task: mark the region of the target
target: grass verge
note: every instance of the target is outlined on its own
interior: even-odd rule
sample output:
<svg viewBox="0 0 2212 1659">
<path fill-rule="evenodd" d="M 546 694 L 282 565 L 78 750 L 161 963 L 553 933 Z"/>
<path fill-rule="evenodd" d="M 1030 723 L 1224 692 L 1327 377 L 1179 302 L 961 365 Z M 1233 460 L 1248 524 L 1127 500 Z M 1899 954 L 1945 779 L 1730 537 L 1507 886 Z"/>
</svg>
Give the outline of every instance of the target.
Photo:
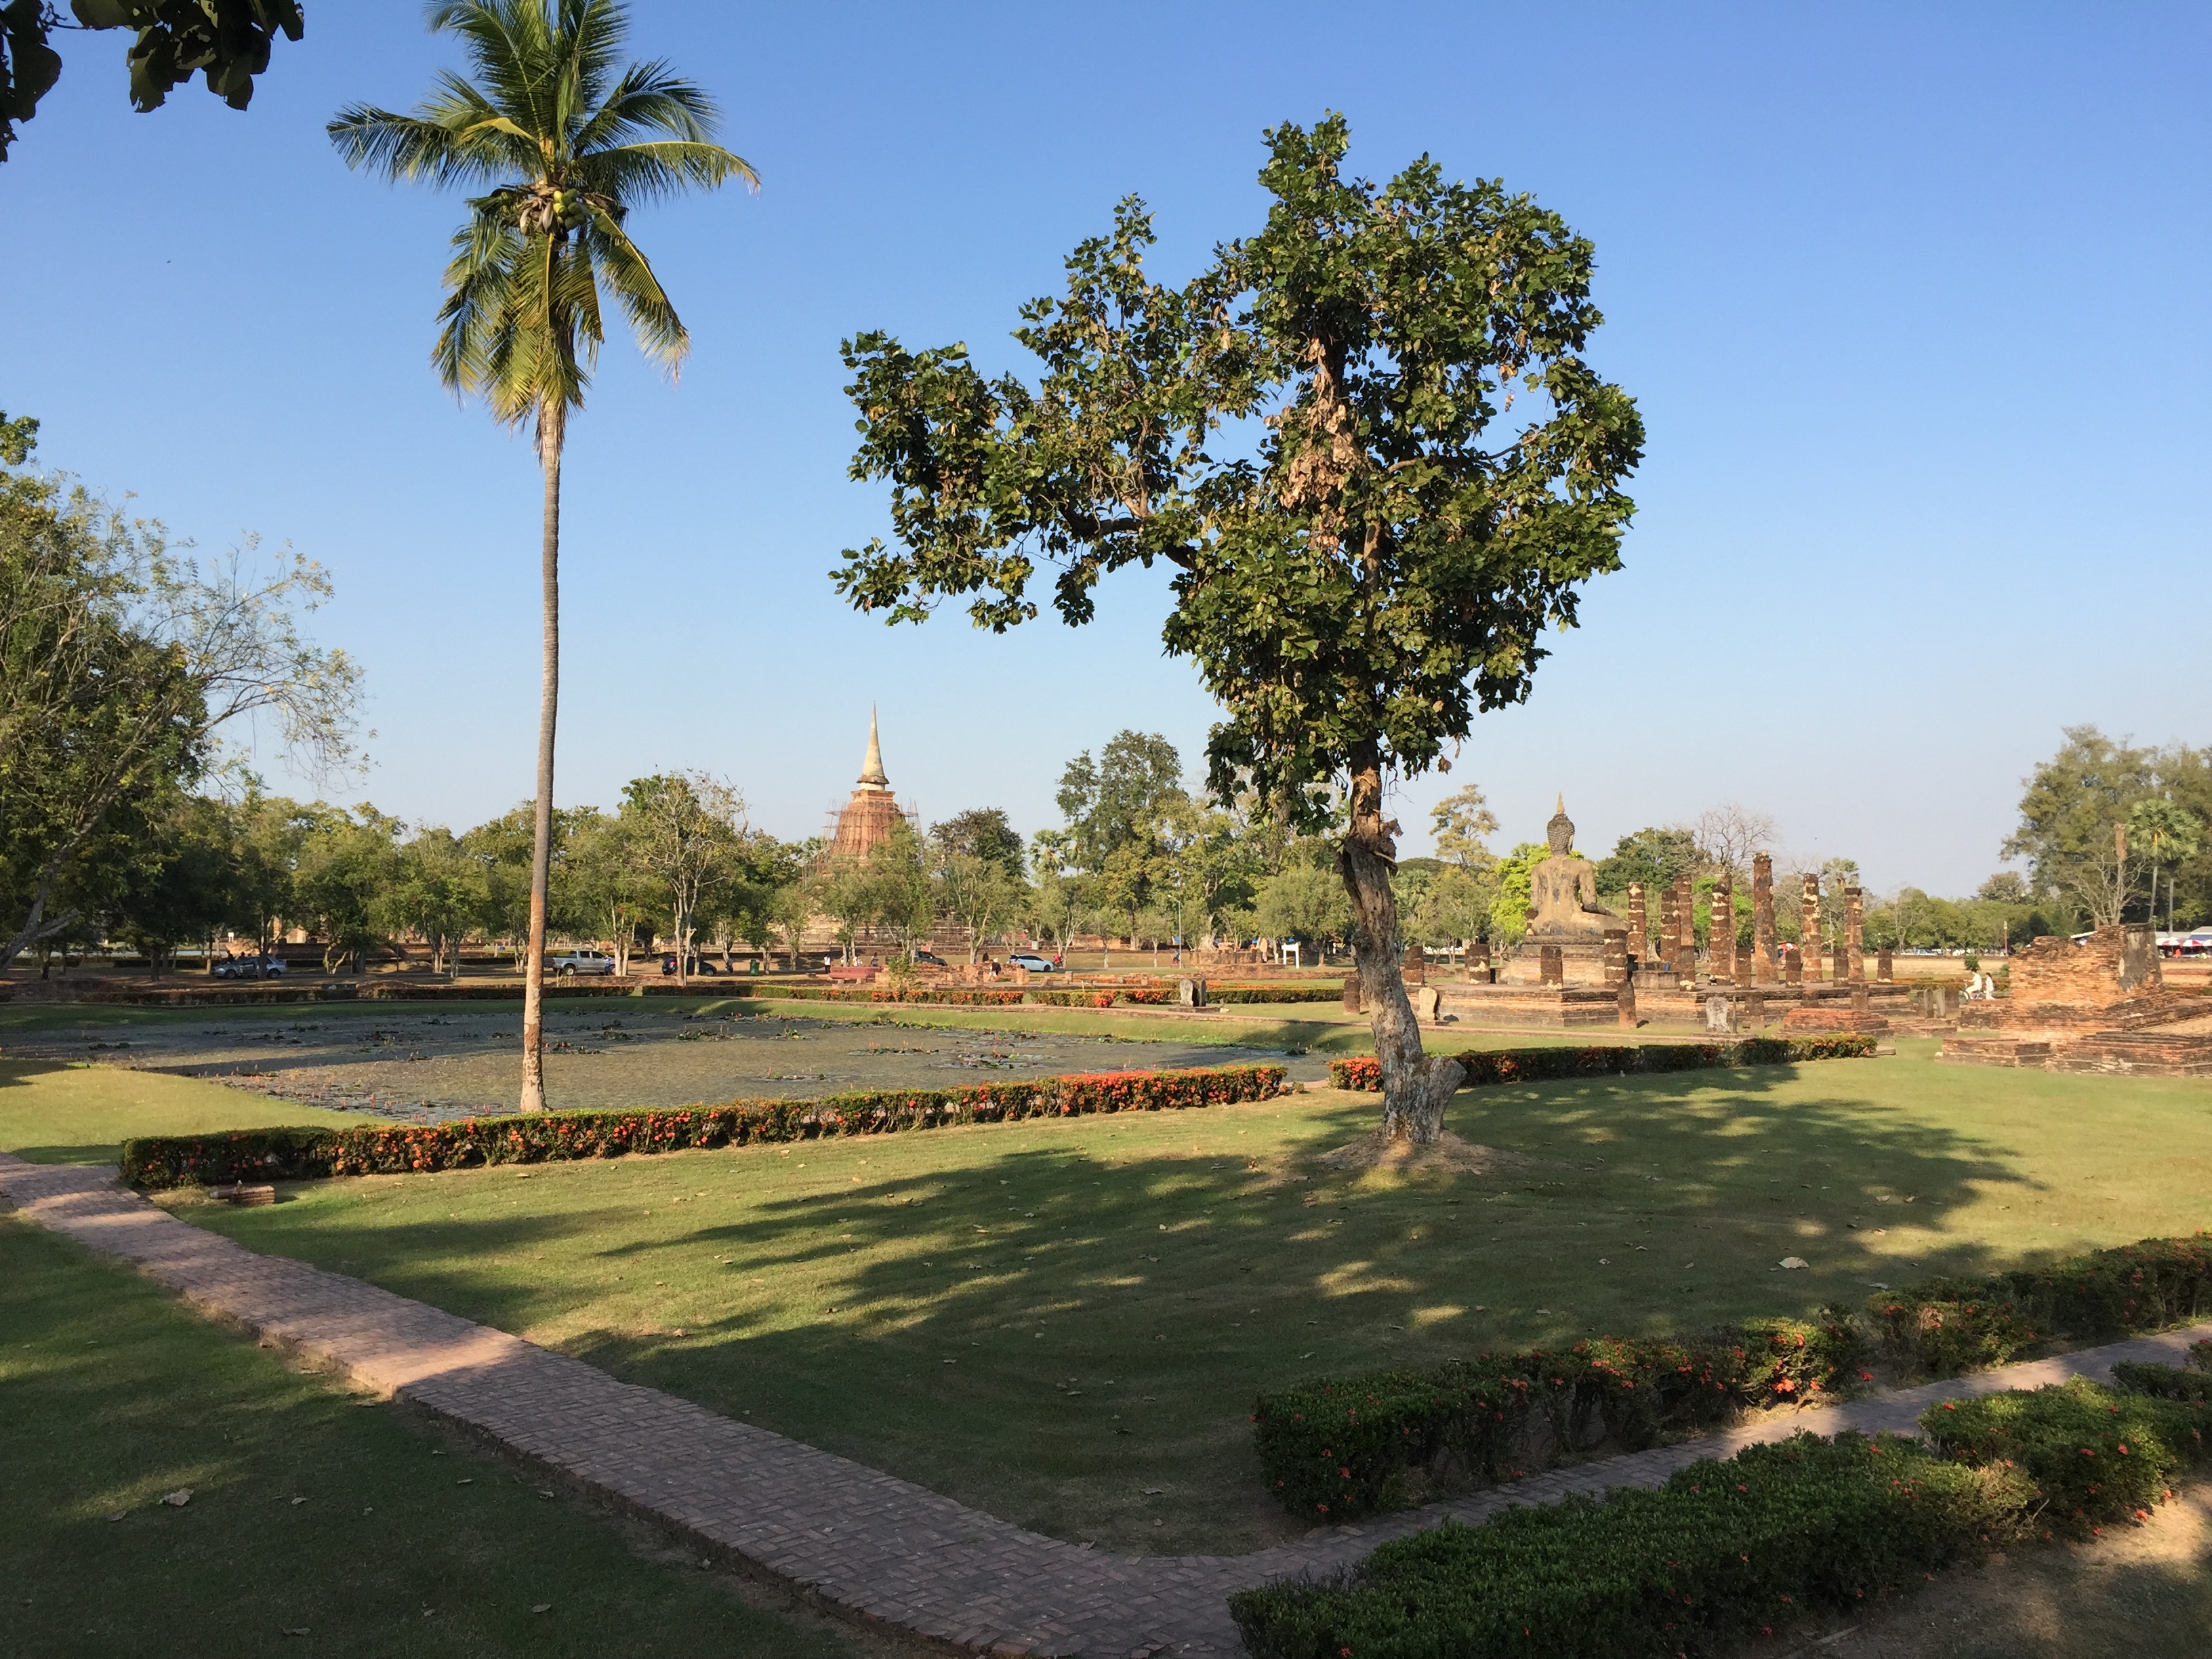
<svg viewBox="0 0 2212 1659">
<path fill-rule="evenodd" d="M 138 1137 L 287 1126 L 359 1127 L 362 1116 L 291 1103 L 203 1079 L 100 1066 L 54 1061 L 0 1060 L 0 1150 L 33 1163 L 112 1162 L 118 1157 L 121 1141 Z"/>
<path fill-rule="evenodd" d="M 8 1469 L 8 1501 L 0 1506 L 0 1646 L 27 1659 L 162 1653 L 237 1656 L 600 1656 L 690 1653 L 828 1659 L 855 1651 L 808 1612 L 790 1619 L 741 1601 L 725 1576 L 639 1553 L 637 1534 L 457 1441 L 412 1430 L 392 1407 L 367 1404 L 186 1312 L 151 1284 L 10 1216 L 0 1218 L 0 1462 Z M 173 1508 L 162 1495 L 189 1489 L 189 1503 Z"/>
<path fill-rule="evenodd" d="M 2186 1235 L 2211 1219 L 2212 1123 L 2202 1083 L 1974 1071 L 1926 1064 L 1931 1042 L 1893 1060 L 1519 1085 L 1461 1094 L 1448 1123 L 1483 1151 L 1448 1166 L 1340 1170 L 1318 1158 L 1373 1125 L 1375 1099 L 1324 1091 L 1245 1105 L 602 1162 L 299 1184 L 272 1207 L 237 1211 L 173 1199 L 179 1212 L 262 1249 L 356 1274 L 1065 1537 L 1165 1552 L 1252 1549 L 1295 1529 L 1264 1493 L 1248 1416 L 1254 1397 L 1304 1377 L 1398 1368 L 1609 1335 L 1660 1337 L 1863 1301 L 1875 1284 L 1985 1273 L 2154 1234 Z"/>
</svg>

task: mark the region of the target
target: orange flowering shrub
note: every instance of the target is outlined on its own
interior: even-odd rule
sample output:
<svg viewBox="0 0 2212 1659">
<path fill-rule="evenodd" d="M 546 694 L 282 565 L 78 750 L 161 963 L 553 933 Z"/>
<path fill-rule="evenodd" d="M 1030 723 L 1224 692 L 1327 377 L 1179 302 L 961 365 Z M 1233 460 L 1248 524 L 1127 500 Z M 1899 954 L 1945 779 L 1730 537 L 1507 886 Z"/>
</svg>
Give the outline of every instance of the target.
<svg viewBox="0 0 2212 1659">
<path fill-rule="evenodd" d="M 340 1129 L 282 1128 L 132 1139 L 123 1147 L 123 1179 L 141 1190 L 231 1182 L 441 1170 L 499 1164 L 559 1161 L 723 1146 L 1125 1110 L 1183 1109 L 1267 1098 L 1280 1091 L 1286 1072 L 1280 1065 L 1246 1065 L 1190 1071 L 1125 1072 L 971 1085 L 951 1090 L 872 1091 L 809 1100 L 768 1099 L 670 1109 L 555 1113 Z"/>
</svg>

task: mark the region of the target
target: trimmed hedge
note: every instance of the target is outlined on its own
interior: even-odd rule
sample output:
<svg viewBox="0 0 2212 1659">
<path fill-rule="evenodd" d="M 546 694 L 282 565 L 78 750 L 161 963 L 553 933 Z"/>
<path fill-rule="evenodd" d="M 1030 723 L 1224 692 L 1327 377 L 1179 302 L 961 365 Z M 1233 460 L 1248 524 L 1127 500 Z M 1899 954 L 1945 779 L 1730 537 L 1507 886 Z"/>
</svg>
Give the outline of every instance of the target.
<svg viewBox="0 0 2212 1659">
<path fill-rule="evenodd" d="M 2081 1340 L 2103 1340 L 2194 1322 L 2212 1314 L 2212 1234 L 2201 1232 L 2189 1238 L 2152 1239 L 2070 1257 L 2046 1267 L 2016 1269 L 1978 1279 L 1936 1279 L 1870 1297 L 1868 1306 L 1890 1352 L 1900 1361 L 1930 1376 L 1942 1377 L 2006 1363 L 2032 1345 L 2057 1334 Z"/>
<path fill-rule="evenodd" d="M 1966 1462 L 2017 1468 L 2033 1482 L 2045 1520 L 2076 1531 L 2105 1522 L 2147 1518 L 2179 1471 L 2204 1459 L 2209 1412 L 2200 1387 L 2211 1379 L 2160 1366 L 2129 1366 L 2130 1378 L 2120 1390 L 2079 1380 L 2030 1391 L 2016 1391 L 1948 1402 L 1922 1413 L 1920 1426 L 1939 1449 Z M 2193 1399 L 2178 1392 L 2193 1384 L 2200 1389 Z"/>
<path fill-rule="evenodd" d="M 1875 1037 L 1847 1033 L 1805 1037 L 1752 1037 L 1729 1043 L 1598 1044 L 1468 1051 L 1455 1056 L 1467 1071 L 1462 1087 L 1480 1087 L 1526 1082 L 1792 1063 L 1821 1060 L 1872 1056 L 1876 1045 Z M 1335 1087 L 1358 1091 L 1382 1091 L 1380 1062 L 1371 1055 L 1328 1061 L 1332 1081 Z"/>
<path fill-rule="evenodd" d="M 1548 1465 L 1565 1452 L 1601 1443 L 1637 1450 L 1673 1432 L 1722 1424 L 1744 1408 L 1794 1401 L 1836 1388 L 1838 1373 L 1858 1361 L 1861 1339 L 1839 1315 L 1817 1324 L 1765 1320 L 1704 1341 L 1597 1340 L 1560 1352 L 1535 1351 L 1339 1379 L 1321 1379 L 1259 1396 L 1253 1414 L 1256 1447 L 1270 1492 L 1293 1513 L 1315 1522 L 1343 1522 L 1419 1500 L 1414 1486 L 1488 1484 Z"/>
<path fill-rule="evenodd" d="M 1807 1610 L 1852 1608 L 1977 1550 L 2027 1502 L 2026 1479 L 2009 1470 L 1982 1471 L 1930 1453 L 1901 1436 L 1871 1440 L 1853 1433 L 1827 1442 L 1808 1435 L 1747 1449 L 1724 1463 L 1705 1459 L 1673 1475 L 1662 1487 L 1509 1510 L 1475 1527 L 1450 1522 L 1383 1545 L 1361 1566 L 1329 1582 L 1279 1583 L 1231 1595 L 1230 1608 L 1255 1659 L 1582 1659 L 1707 1653 L 1767 1634 Z"/>
<path fill-rule="evenodd" d="M 142 1190 L 232 1182 L 443 1170 L 492 1164 L 578 1159 L 980 1123 L 1133 1110 L 1184 1109 L 1268 1098 L 1280 1091 L 1286 1072 L 1279 1065 L 1251 1065 L 1182 1071 L 1087 1073 L 1024 1081 L 984 1083 L 947 1091 L 884 1091 L 852 1093 L 817 1099 L 752 1100 L 678 1109 L 556 1113 L 466 1120 L 436 1125 L 385 1125 L 356 1128 L 278 1128 L 131 1139 L 122 1148 L 122 1179 Z"/>
<path fill-rule="evenodd" d="M 1025 996 L 1020 989 L 993 989 L 912 986 L 902 992 L 888 986 L 831 986 L 770 982 L 723 992 L 720 994 L 741 999 L 780 1000 L 860 1003 L 916 1003 L 960 1006 L 1010 1006 L 1021 1005 Z"/>
<path fill-rule="evenodd" d="M 1260 1395 L 1252 1417 L 1267 1490 L 1296 1515 L 1337 1523 L 1419 1500 L 1422 1486 L 1480 1484 L 1531 1471 L 1569 1449 L 1606 1443 L 1633 1450 L 1666 1434 L 1722 1423 L 1738 1412 L 1835 1391 L 1867 1354 L 1864 1326 L 1903 1364 L 1942 1376 L 1998 1365 L 2056 1331 L 2095 1341 L 2195 1322 L 2212 1306 L 2212 1233 L 2187 1238 L 2151 1239 L 1969 1283 L 1940 1279 L 1869 1297 L 1864 1321 L 1830 1308 L 1816 1325 L 1776 1319 L 1698 1341 L 1601 1340 L 1565 1352 L 1483 1357 L 1435 1368 L 1313 1380 Z M 2191 1358 L 2212 1382 L 2212 1342 Z"/>
<path fill-rule="evenodd" d="M 1255 1659 L 1490 1659 L 1710 1654 L 1769 1635 L 1809 1610 L 1850 1611 L 2001 1540 L 2146 1517 L 2182 1468 L 2204 1462 L 2211 1406 L 2081 1382 L 1947 1402 L 1920 1417 L 1932 1450 L 1905 1437 L 1800 1436 L 1678 1471 L 1662 1487 L 1509 1510 L 1474 1528 L 1450 1522 L 1384 1545 L 1357 1569 L 1319 1583 L 1283 1583 L 1231 1595 L 1231 1610 Z M 2145 1367 L 2188 1383 L 2192 1374 Z"/>
<path fill-rule="evenodd" d="M 1209 1003 L 1224 1005 L 1338 1003 L 1342 999 L 1341 987 L 1306 984 L 1279 986 L 1238 984 L 1218 985 L 1209 982 L 1207 994 Z"/>
</svg>

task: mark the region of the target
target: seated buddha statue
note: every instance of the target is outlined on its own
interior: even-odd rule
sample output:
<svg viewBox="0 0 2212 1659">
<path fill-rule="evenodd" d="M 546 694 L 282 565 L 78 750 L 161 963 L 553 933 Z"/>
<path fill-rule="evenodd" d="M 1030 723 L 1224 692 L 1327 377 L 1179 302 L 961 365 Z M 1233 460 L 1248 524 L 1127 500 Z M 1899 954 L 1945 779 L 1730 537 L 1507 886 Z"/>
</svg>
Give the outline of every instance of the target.
<svg viewBox="0 0 2212 1659">
<path fill-rule="evenodd" d="M 1593 865 L 1572 852 L 1574 826 L 1564 811 L 1563 795 L 1547 828 L 1549 857 L 1530 869 L 1530 908 L 1524 939 L 1534 944 L 1599 944 L 1608 927 L 1618 931 L 1623 925 L 1620 918 L 1597 904 Z"/>
</svg>

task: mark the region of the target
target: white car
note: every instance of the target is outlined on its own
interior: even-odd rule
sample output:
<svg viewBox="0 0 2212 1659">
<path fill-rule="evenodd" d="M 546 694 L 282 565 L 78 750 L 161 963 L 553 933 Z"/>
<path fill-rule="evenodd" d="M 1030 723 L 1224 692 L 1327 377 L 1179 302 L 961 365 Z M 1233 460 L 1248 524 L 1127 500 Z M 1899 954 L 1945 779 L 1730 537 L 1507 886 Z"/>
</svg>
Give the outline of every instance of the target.
<svg viewBox="0 0 2212 1659">
<path fill-rule="evenodd" d="M 1056 971 L 1053 963 L 1042 956 L 1028 952 L 1012 952 L 1008 958 L 1010 965 L 1024 969 L 1033 973 L 1051 973 Z"/>
<path fill-rule="evenodd" d="M 212 977 L 257 979 L 283 977 L 286 973 L 286 964 L 283 958 L 276 957 L 258 957 L 249 954 L 227 957 L 217 961 L 212 967 Z"/>
<path fill-rule="evenodd" d="M 556 955 L 548 958 L 548 969 L 553 973 L 592 975 L 613 975 L 617 965 L 611 956 L 599 951 L 583 951 Z"/>
</svg>

